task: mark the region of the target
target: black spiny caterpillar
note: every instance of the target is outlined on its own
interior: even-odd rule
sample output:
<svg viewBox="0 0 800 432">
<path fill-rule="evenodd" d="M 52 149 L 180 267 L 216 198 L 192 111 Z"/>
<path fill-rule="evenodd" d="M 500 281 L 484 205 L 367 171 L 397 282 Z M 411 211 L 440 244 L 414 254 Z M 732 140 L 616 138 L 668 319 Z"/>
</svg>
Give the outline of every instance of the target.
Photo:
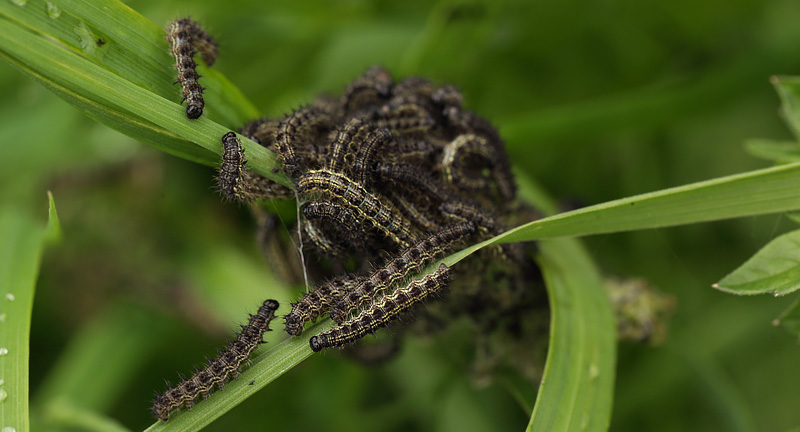
<svg viewBox="0 0 800 432">
<path fill-rule="evenodd" d="M 421 279 L 411 281 L 407 286 L 401 288 L 377 301 L 373 305 L 356 316 L 329 330 L 311 338 L 309 342 L 312 350 L 316 352 L 326 348 L 346 345 L 376 331 L 407 310 L 448 286 L 450 279 L 450 269 L 445 264 L 441 264 L 435 272 L 426 275 Z"/>
<path fill-rule="evenodd" d="M 240 368 L 249 358 L 254 349 L 263 342 L 263 334 L 269 330 L 269 324 L 279 306 L 278 302 L 274 300 L 266 300 L 255 315 L 251 315 L 248 325 L 243 325 L 236 338 L 229 343 L 227 348 L 221 351 L 218 357 L 210 361 L 201 369 L 197 370 L 193 376 L 168 389 L 163 393 L 156 396 L 152 409 L 153 416 L 167 422 L 170 413 L 183 406 L 190 410 L 199 396 L 208 397 L 215 385 L 221 390 L 229 379 L 238 377 Z"/>
<path fill-rule="evenodd" d="M 213 64 L 217 57 L 218 46 L 214 40 L 196 23 L 187 18 L 171 22 L 167 28 L 167 37 L 172 55 L 175 59 L 175 66 L 178 72 L 176 81 L 182 85 L 183 101 L 187 102 L 186 114 L 189 119 L 197 119 L 202 115 L 204 104 L 202 93 L 204 89 L 197 81 L 200 77 L 196 70 L 196 64 L 193 58 L 196 52 L 200 53 L 203 59 L 209 66 Z"/>
</svg>

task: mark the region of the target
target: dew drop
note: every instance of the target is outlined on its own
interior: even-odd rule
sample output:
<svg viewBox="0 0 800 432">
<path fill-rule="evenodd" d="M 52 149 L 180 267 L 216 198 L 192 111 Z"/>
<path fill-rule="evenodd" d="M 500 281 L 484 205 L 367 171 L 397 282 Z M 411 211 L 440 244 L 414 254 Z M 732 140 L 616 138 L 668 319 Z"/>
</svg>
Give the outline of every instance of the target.
<svg viewBox="0 0 800 432">
<path fill-rule="evenodd" d="M 6 313 L 2 313 L 1 315 L 0 313 L 0 323 L 5 322 L 6 318 Z"/>
<path fill-rule="evenodd" d="M 11 2 L 12 3 L 19 6 L 24 6 L 27 2 L 27 0 L 10 0 Z M 5 429 L 2 431 L 5 432 Z"/>
<path fill-rule="evenodd" d="M 6 297 L 8 301 L 13 301 L 15 300 L 15 296 L 11 293 L 8 293 L 7 292 Z"/>
<path fill-rule="evenodd" d="M 9 426 L 5 426 L 4 428 L 3 426 L 2 432 L 16 432 L 15 428 Z"/>
<path fill-rule="evenodd" d="M 6 400 L 8 395 L 6 391 L 4 389 L 0 389 L 0 402 L 2 402 Z"/>
<path fill-rule="evenodd" d="M 4 383 L 4 379 L 0 379 L 0 385 L 1 387 Z"/>
<path fill-rule="evenodd" d="M 53 3 L 48 1 L 47 3 L 46 1 L 46 9 L 48 16 L 49 16 L 54 19 L 58 18 L 61 14 L 61 10 L 58 6 Z"/>
<path fill-rule="evenodd" d="M 0 356 L 4 356 L 8 354 L 8 349 L 4 347 L 3 347 L 1 348 L 0 349 Z"/>
<path fill-rule="evenodd" d="M 781 296 L 781 293 L 774 293 L 774 297 L 776 297 L 776 298 Z"/>
<path fill-rule="evenodd" d="M 96 38 L 83 22 L 81 22 L 73 29 L 78 38 L 79 44 L 82 50 L 87 54 L 91 54 L 95 51 L 96 47 Z"/>
</svg>

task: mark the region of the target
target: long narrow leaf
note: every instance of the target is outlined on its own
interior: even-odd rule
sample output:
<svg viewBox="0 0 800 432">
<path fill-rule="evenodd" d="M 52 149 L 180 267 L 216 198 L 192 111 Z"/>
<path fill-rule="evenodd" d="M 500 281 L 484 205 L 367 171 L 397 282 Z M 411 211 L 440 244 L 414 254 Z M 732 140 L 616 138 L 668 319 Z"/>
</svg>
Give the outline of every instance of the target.
<svg viewBox="0 0 800 432">
<path fill-rule="evenodd" d="M 102 67 L 44 36 L 32 33 L 11 21 L 0 19 L 0 54 L 7 58 L 11 63 L 32 75 L 59 95 L 110 126 L 141 139 L 151 137 L 148 142 L 180 156 L 208 164 L 216 164 L 216 158 L 210 155 L 222 153 L 220 138 L 231 129 L 216 123 L 204 116 L 196 120 L 188 120 L 181 106 Z M 290 187 L 292 183 L 280 173 L 272 172 L 276 165 L 274 154 L 245 138 L 243 142 L 248 155 L 249 167 L 255 171 Z"/>
<path fill-rule="evenodd" d="M 173 84 L 175 74 L 162 29 L 125 5 L 115 0 L 63 0 L 56 3 L 43 0 L 27 0 L 22 6 L 9 2 L 0 3 L 0 15 L 24 27 L 53 39 L 76 54 L 129 81 L 171 100 L 179 100 L 179 87 Z M 207 116 L 229 127 L 235 127 L 256 116 L 257 112 L 250 102 L 231 84 L 222 76 L 210 69 L 202 71 L 206 88 L 205 96 L 211 102 L 205 111 Z"/>
<path fill-rule="evenodd" d="M 565 213 L 526 224 L 505 233 L 490 241 L 504 243 L 565 236 L 579 236 L 664 227 L 757 215 L 800 210 L 800 162 L 781 166 L 705 181 L 617 200 Z"/>
<path fill-rule="evenodd" d="M 47 238 L 46 231 L 55 232 L 56 219 L 51 219 L 51 228 L 45 228 L 24 215 L 10 208 L 0 209 L 0 425 L 21 431 L 29 429 L 29 356 L 30 324 L 36 280 L 42 251 Z M 50 215 L 55 216 L 55 209 L 51 198 Z"/>
<path fill-rule="evenodd" d="M 614 317 L 599 274 L 590 258 L 576 240 L 568 239 L 542 241 L 540 264 L 544 274 L 551 305 L 551 336 L 544 374 L 528 431 L 606 431 L 610 422 L 613 398 L 616 332 Z"/>
</svg>

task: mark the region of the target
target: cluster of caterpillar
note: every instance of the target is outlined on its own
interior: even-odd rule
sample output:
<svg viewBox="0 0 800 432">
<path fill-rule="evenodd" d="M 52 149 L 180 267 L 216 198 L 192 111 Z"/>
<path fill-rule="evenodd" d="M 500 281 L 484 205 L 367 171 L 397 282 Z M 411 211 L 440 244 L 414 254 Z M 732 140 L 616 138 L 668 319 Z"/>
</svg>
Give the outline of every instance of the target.
<svg viewBox="0 0 800 432">
<path fill-rule="evenodd" d="M 452 271 L 442 263 L 435 271 L 413 278 L 462 241 L 484 239 L 500 233 L 520 215 L 526 220 L 536 216 L 515 200 L 516 187 L 501 137 L 488 121 L 463 108 L 463 96 L 454 86 L 438 86 L 424 78 L 410 77 L 397 82 L 385 68 L 373 67 L 346 87 L 341 97 L 323 96 L 281 118 L 259 118 L 240 128 L 240 135 L 275 153 L 285 174 L 294 182 L 296 192 L 248 170 L 243 143 L 234 131 L 222 136 L 222 159 L 217 180 L 219 190 L 225 199 L 245 202 L 263 198 L 296 196 L 303 206 L 297 234 L 307 240 L 308 251 L 329 265 L 310 269 L 312 280 L 328 280 L 293 304 L 291 312 L 285 316 L 285 331 L 292 336 L 301 336 L 305 325 L 329 313 L 338 326 L 309 339 L 312 351 L 347 345 L 385 326 L 409 309 L 439 293 L 449 285 Z M 520 269 L 537 267 L 522 245 L 493 246 L 510 268 L 500 277 L 493 275 L 493 283 L 505 277 L 511 287 L 502 292 L 460 293 L 467 300 L 455 304 L 450 314 L 477 314 L 472 306 L 477 298 L 493 316 L 473 320 L 489 334 L 508 316 L 542 304 L 539 293 L 518 289 Z M 198 51 L 210 65 L 216 56 L 216 43 L 195 23 L 186 19 L 172 22 L 166 32 L 183 92 L 187 117 L 194 119 L 202 115 L 203 101 L 193 56 Z M 197 396 L 206 394 L 236 372 L 256 345 L 232 345 L 202 371 L 159 397 L 153 414 L 165 420 L 170 411 L 182 406 L 190 407 Z M 373 257 L 384 253 L 391 257 L 377 270 L 372 267 Z M 262 247 L 273 253 L 279 240 L 262 241 Z M 221 379 L 205 369 L 219 370 L 226 373 Z M 476 266 L 476 273 L 486 267 Z"/>
<path fill-rule="evenodd" d="M 453 244 L 464 239 L 475 232 L 476 227 L 470 222 L 455 224 L 432 236 L 419 242 L 387 262 L 384 266 L 374 272 L 368 277 L 359 279 L 348 277 L 335 280 L 308 293 L 295 303 L 293 303 L 291 312 L 284 317 L 286 332 L 294 336 L 301 335 L 305 323 L 314 321 L 323 314 L 328 313 L 334 321 L 341 324 L 353 311 L 369 302 L 377 295 L 383 293 L 389 288 L 430 264 L 438 257 L 451 248 Z"/>
</svg>

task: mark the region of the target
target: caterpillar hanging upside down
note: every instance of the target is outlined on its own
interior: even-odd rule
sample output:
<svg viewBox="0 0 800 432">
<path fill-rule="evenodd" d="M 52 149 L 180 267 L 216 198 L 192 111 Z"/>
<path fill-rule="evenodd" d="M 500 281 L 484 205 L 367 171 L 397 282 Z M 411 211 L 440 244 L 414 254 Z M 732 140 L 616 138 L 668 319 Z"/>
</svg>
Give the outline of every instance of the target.
<svg viewBox="0 0 800 432">
<path fill-rule="evenodd" d="M 259 118 L 243 126 L 238 133 L 276 154 L 284 172 L 295 182 L 297 194 L 304 206 L 301 219 L 304 247 L 329 266 L 309 267 L 316 288 L 304 294 L 284 317 L 286 333 L 300 337 L 306 324 L 329 314 L 338 325 L 309 339 L 312 351 L 349 345 L 397 321 L 419 305 L 427 303 L 420 313 L 436 306 L 449 316 L 467 315 L 472 320 L 478 338 L 489 338 L 492 332 L 511 331 L 520 339 L 540 336 L 541 329 L 531 330 L 519 324 L 526 311 L 547 309 L 543 289 L 521 288 L 521 284 L 540 280 L 536 266 L 524 245 L 505 245 L 491 248 L 500 259 L 470 260 L 470 268 L 452 269 L 443 263 L 426 273 L 436 260 L 466 244 L 489 238 L 505 230 L 507 225 L 536 217 L 515 199 L 516 187 L 502 140 L 489 122 L 462 107 L 463 95 L 453 86 L 438 86 L 424 78 L 412 77 L 398 82 L 383 67 L 372 67 L 348 86 L 340 97 L 323 97 L 280 118 Z M 200 118 L 204 105 L 193 55 L 199 51 L 209 66 L 216 57 L 217 45 L 194 21 L 183 19 L 172 22 L 166 31 L 189 119 Z M 198 373 L 158 397 L 152 412 L 165 421 L 171 411 L 182 406 L 191 407 L 197 397 L 235 376 L 261 338 L 250 328 L 248 339 L 235 343 Z M 247 169 L 247 157 L 238 134 L 230 132 L 221 137 L 223 151 L 217 179 L 218 190 L 225 199 L 245 202 L 266 198 L 294 196 L 291 190 Z M 452 284 L 448 301 L 432 304 Z M 380 266 L 373 267 L 376 257 L 389 255 Z M 330 272 L 347 268 L 346 263 L 359 263 L 348 271 Z M 215 369 L 225 373 L 223 378 L 211 374 Z M 488 282 L 481 281 L 488 270 L 491 276 Z M 273 313 L 271 309 L 255 316 Z"/>
</svg>

